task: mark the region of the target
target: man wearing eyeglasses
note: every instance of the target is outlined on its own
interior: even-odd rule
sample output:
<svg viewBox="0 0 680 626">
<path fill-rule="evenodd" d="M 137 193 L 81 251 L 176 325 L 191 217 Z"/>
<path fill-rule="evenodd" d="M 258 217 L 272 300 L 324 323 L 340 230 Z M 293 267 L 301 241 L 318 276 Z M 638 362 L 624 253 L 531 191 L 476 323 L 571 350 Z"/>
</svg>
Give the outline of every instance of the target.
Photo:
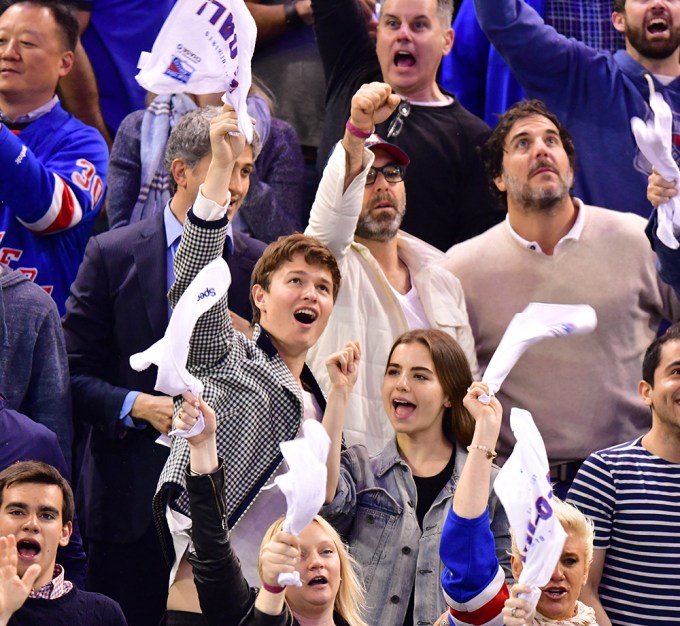
<svg viewBox="0 0 680 626">
<path fill-rule="evenodd" d="M 327 101 L 323 132 L 317 165 L 322 168 L 333 144 L 342 138 L 352 97 L 361 85 L 373 81 L 385 81 L 402 101 L 393 113 L 378 125 L 376 132 L 399 147 L 411 156 L 408 184 L 409 205 L 417 208 L 408 212 L 402 225 L 405 230 L 442 250 L 483 232 L 503 219 L 504 211 L 491 196 L 476 150 L 489 136 L 489 128 L 485 123 L 465 109 L 452 95 L 442 90 L 436 82 L 437 71 L 442 58 L 453 46 L 452 0 L 385 0 L 381 6 L 376 43 L 370 38 L 359 3 L 354 0 L 312 0 L 317 38 L 327 80 Z"/>
<path fill-rule="evenodd" d="M 455 277 L 437 264 L 445 256 L 430 244 L 399 230 L 406 208 L 405 172 L 410 160 L 401 149 L 373 134 L 374 128 L 390 116 L 401 100 L 386 83 L 372 83 L 361 87 L 352 99 L 350 115 L 343 140 L 335 148 L 324 171 L 306 232 L 326 244 L 337 257 L 343 280 L 328 326 L 306 358 L 322 388 L 328 390 L 330 385 L 325 365 L 326 357 L 350 340 L 358 340 L 362 348 L 362 372 L 350 398 L 344 432 L 346 444 L 364 443 L 371 453 L 380 451 L 394 433 L 385 418 L 380 388 L 389 349 L 395 338 L 411 328 L 436 328 L 451 334 L 465 351 L 473 372 L 477 372 L 476 353 L 461 286 Z"/>
</svg>

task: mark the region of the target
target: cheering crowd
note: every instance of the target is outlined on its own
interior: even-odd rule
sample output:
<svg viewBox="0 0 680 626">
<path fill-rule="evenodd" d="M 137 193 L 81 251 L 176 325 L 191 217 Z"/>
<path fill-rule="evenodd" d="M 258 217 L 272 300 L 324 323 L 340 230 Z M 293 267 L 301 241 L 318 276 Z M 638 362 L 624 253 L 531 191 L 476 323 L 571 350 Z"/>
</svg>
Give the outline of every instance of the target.
<svg viewBox="0 0 680 626">
<path fill-rule="evenodd" d="M 675 0 L 462 0 L 245 0 L 108 1 L 2 0 L 0 12 L 0 625 L 79 624 L 150 626 L 234 625 L 373 626 L 545 624 L 642 626 L 680 622 L 680 325 L 680 170 L 680 3 Z M 290 505 L 277 485 L 287 469 L 279 444 L 301 438 L 306 420 L 320 422 L 329 440 L 320 505 L 301 532 L 291 532 L 284 519 Z M 532 303 L 591 306 L 598 321 L 592 332 L 558 333 L 530 346 L 496 385 L 483 377 L 513 318 Z M 520 510 L 527 537 L 517 535 L 517 508 L 493 484 L 513 463 L 515 408 L 531 412 L 548 459 L 535 476 L 545 493 L 531 516 Z M 208 55 L 197 43 L 203 31 L 253 72 L 195 87 Z M 159 95 L 144 90 L 134 79 L 157 38 L 172 43 L 157 78 Z M 636 116 L 648 124 L 656 166 L 638 146 L 630 122 Z M 200 385 L 163 393 L 179 353 L 179 369 Z M 147 370 L 130 363 L 152 345 L 161 356 Z M 221 285 L 196 287 L 217 266 Z M 546 580 L 535 583 L 541 558 Z"/>
</svg>

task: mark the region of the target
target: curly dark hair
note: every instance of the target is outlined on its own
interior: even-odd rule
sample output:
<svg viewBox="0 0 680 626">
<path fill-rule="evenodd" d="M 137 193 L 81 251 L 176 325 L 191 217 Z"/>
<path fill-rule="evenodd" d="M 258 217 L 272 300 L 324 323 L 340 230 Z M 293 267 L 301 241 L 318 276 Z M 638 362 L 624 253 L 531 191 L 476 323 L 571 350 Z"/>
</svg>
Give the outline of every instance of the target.
<svg viewBox="0 0 680 626">
<path fill-rule="evenodd" d="M 480 158 L 490 180 L 489 184 L 492 191 L 507 207 L 507 194 L 499 190 L 495 184 L 494 179 L 500 176 L 503 172 L 503 158 L 505 150 L 505 140 L 515 123 L 525 118 L 533 116 L 543 116 L 552 122 L 558 130 L 560 138 L 572 169 L 575 167 L 576 156 L 572 137 L 554 114 L 550 111 L 541 100 L 533 99 L 531 100 L 524 100 L 512 106 L 499 118 L 499 122 L 486 142 L 479 150 Z"/>
</svg>

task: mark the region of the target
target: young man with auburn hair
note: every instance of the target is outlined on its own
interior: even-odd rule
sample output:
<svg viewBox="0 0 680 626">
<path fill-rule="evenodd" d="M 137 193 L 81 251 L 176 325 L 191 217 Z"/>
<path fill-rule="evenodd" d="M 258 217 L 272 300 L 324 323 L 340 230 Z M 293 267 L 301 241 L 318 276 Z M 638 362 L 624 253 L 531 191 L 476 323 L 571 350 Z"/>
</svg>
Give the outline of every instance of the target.
<svg viewBox="0 0 680 626">
<path fill-rule="evenodd" d="M 217 446 L 226 471 L 226 499 L 225 522 L 233 529 L 229 538 L 249 581 L 256 584 L 259 542 L 271 520 L 285 512 L 285 500 L 278 490 L 261 491 L 281 470 L 280 442 L 296 438 L 302 419 L 321 419 L 326 402 L 305 361 L 307 352 L 325 328 L 339 288 L 340 273 L 331 251 L 314 239 L 298 234 L 279 239 L 267 248 L 253 270 L 251 294 L 255 322 L 251 339 L 235 330 L 229 316 L 227 295 L 199 319 L 192 336 L 186 367 L 204 383 L 203 399 L 217 414 Z M 220 181 L 229 176 L 244 145 L 233 109 L 225 106 L 223 113 L 212 121 L 210 133 L 214 156 L 192 209 L 188 214 L 175 260 L 175 282 L 169 294 L 173 307 L 200 270 L 221 254 L 229 221 L 229 194 Z M 187 622 L 187 613 L 201 613 L 187 556 L 191 521 L 184 476 L 190 453 L 185 439 L 175 438 L 154 499 L 154 513 L 168 559 L 177 565 L 171 575 L 167 620 L 168 626 Z M 179 412 L 182 398 L 175 398 L 175 417 Z M 200 406 L 199 400 L 186 393 L 191 403 Z"/>
<path fill-rule="evenodd" d="M 68 544 L 71 535 L 74 512 L 74 499 L 70 485 L 53 466 L 37 461 L 25 461 L 11 465 L 0 473 L 0 626 L 47 624 L 69 626 L 73 624 L 96 624 L 100 626 L 126 626 L 127 622 L 118 604 L 106 596 L 81 590 L 66 579 L 64 569 L 56 563 L 57 548 Z"/>
</svg>

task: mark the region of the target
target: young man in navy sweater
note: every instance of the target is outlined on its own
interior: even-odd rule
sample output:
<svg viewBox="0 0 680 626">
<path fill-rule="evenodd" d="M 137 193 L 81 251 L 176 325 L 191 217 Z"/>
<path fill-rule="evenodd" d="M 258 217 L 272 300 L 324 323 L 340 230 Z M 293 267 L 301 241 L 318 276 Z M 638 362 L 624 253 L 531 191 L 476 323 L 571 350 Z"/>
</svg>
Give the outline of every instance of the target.
<svg viewBox="0 0 680 626">
<path fill-rule="evenodd" d="M 53 466 L 37 461 L 24 461 L 12 465 L 0 473 L 0 626 L 30 626 L 36 624 L 68 625 L 75 624 L 97 624 L 101 626 L 126 626 L 126 620 L 118 604 L 104 595 L 82 591 L 65 578 L 64 569 L 56 563 L 57 548 L 68 544 L 71 536 L 74 507 L 73 493 L 68 483 Z"/>
</svg>

